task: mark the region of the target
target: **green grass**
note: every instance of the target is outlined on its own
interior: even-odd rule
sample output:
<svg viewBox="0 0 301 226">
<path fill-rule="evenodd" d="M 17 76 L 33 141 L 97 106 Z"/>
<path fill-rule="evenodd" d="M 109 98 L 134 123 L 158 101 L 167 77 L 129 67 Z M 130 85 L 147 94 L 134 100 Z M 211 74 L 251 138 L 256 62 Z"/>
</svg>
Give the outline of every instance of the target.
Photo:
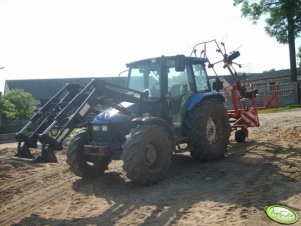
<svg viewBox="0 0 301 226">
<path fill-rule="evenodd" d="M 298 108 L 301 108 L 301 104 L 291 104 L 287 105 L 284 105 L 277 108 L 267 109 L 260 110 L 257 112 L 262 113 L 269 113 L 278 112 L 282 111 L 287 110 Z"/>
</svg>

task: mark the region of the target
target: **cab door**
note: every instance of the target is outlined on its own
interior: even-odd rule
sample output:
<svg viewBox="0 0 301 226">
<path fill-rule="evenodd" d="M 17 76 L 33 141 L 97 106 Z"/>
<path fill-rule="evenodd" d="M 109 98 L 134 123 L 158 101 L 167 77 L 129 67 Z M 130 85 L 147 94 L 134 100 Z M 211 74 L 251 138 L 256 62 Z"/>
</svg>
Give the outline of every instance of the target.
<svg viewBox="0 0 301 226">
<path fill-rule="evenodd" d="M 166 96 L 168 103 L 169 116 L 172 120 L 172 123 L 175 129 L 177 128 L 181 128 L 182 120 L 184 112 L 183 107 L 192 93 L 192 85 L 193 85 L 190 80 L 188 75 L 189 73 L 189 68 L 185 66 L 185 70 L 180 72 L 176 71 L 175 67 L 172 66 L 168 68 L 168 91 L 166 95 Z"/>
</svg>

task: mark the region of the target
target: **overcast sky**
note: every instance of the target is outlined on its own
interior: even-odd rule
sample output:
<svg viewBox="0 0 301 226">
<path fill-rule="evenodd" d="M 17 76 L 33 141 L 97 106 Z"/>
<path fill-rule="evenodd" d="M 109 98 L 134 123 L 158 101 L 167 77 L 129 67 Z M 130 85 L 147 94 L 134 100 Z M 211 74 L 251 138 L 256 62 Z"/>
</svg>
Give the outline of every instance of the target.
<svg viewBox="0 0 301 226">
<path fill-rule="evenodd" d="M 246 18 L 241 18 L 240 7 L 233 7 L 233 0 L 107 0 L 0 0 L 0 67 L 6 67 L 0 70 L 0 91 L 3 91 L 5 80 L 16 79 L 38 79 L 61 77 L 117 76 L 120 71 L 126 69 L 125 64 L 131 61 L 165 55 L 184 54 L 188 56 L 196 43 L 213 39 L 225 42 L 229 51 L 239 48 L 242 56 L 236 61 L 244 66 L 238 71 L 249 72 L 260 72 L 272 69 L 284 69 L 289 68 L 288 46 L 279 44 L 265 33 L 263 21 L 255 25 Z M 298 39 L 296 48 L 301 45 Z"/>
</svg>

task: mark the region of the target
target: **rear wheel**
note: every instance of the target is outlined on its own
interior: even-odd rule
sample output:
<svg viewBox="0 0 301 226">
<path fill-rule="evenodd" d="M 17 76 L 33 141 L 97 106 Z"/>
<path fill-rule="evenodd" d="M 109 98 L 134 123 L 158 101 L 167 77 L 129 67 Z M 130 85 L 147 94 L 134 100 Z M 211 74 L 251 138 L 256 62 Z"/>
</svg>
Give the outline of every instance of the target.
<svg viewBox="0 0 301 226">
<path fill-rule="evenodd" d="M 226 151 L 229 140 L 230 132 L 230 126 L 228 122 L 228 117 L 225 109 L 222 102 L 215 100 L 205 100 L 198 105 L 190 112 L 188 112 L 187 117 L 185 121 L 184 127 L 185 135 L 189 137 L 189 144 L 191 156 L 196 159 L 201 161 L 214 160 L 218 159 L 223 157 Z"/>
<path fill-rule="evenodd" d="M 123 167 L 129 178 L 133 181 L 140 184 L 151 184 L 157 182 L 161 180 L 166 176 L 169 166 L 170 168 L 172 151 L 171 144 L 168 133 L 161 127 L 157 125 L 140 125 L 135 128 L 131 130 L 130 134 L 126 136 L 126 140 L 123 146 L 123 153 L 122 158 L 124 163 Z"/>
<path fill-rule="evenodd" d="M 89 143 L 88 135 L 87 131 L 82 131 L 74 136 L 70 142 L 67 152 L 67 163 L 70 167 L 71 171 L 76 175 L 84 178 L 88 178 L 102 174 L 104 171 L 108 169 L 108 165 L 110 161 L 110 159 L 106 157 L 93 157 L 86 155 L 84 155 L 84 145 Z"/>
</svg>

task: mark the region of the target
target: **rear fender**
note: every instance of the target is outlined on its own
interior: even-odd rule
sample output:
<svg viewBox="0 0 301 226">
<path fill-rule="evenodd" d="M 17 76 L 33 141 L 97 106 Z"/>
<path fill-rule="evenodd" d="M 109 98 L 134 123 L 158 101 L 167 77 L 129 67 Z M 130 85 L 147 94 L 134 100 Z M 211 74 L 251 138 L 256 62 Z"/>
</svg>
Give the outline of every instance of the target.
<svg viewBox="0 0 301 226">
<path fill-rule="evenodd" d="M 224 102 L 225 100 L 221 93 L 199 93 L 194 95 L 190 98 L 190 99 L 186 109 L 189 111 L 193 109 L 197 104 L 205 100 L 206 99 L 216 99 L 221 102 Z"/>
</svg>

